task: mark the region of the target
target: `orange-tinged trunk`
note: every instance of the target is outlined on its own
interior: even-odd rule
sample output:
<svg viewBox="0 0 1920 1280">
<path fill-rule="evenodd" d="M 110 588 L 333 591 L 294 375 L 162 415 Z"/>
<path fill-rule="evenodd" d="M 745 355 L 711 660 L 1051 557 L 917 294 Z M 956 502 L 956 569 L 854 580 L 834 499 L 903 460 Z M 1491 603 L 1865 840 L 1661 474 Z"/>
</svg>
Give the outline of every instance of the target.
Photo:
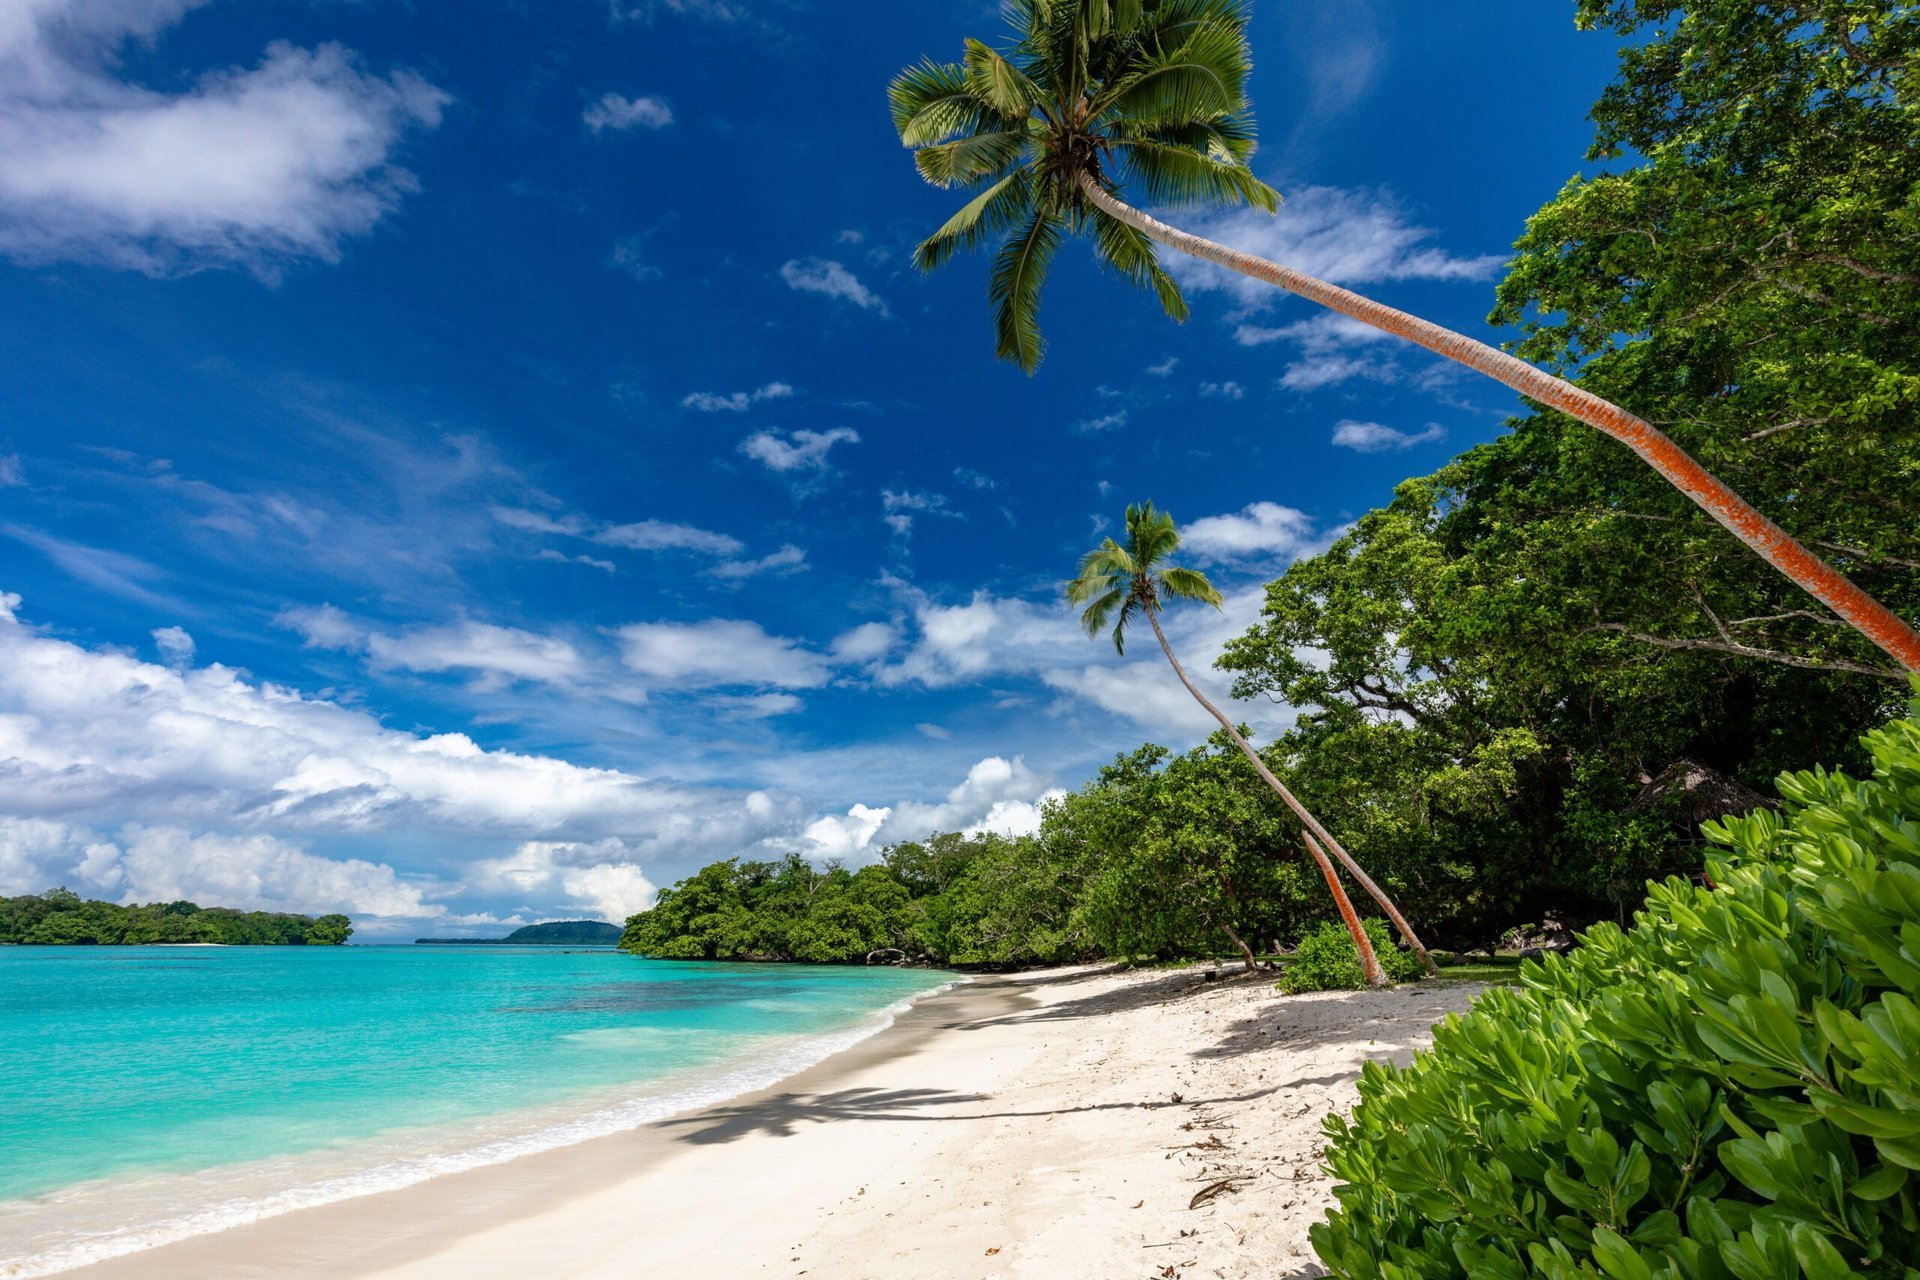
<svg viewBox="0 0 1920 1280">
<path fill-rule="evenodd" d="M 1089 176 L 1082 175 L 1080 187 L 1094 205 L 1159 242 L 1251 278 L 1262 280 L 1385 332 L 1397 335 L 1486 375 L 1528 397 L 1586 423 L 1626 445 L 1746 545 L 1910 671 L 1920 671 L 1920 633 L 1750 505 L 1650 423 L 1581 388 L 1481 342 L 1269 260 L 1228 248 L 1161 222 L 1115 198 Z"/>
<path fill-rule="evenodd" d="M 1308 850 L 1323 871 L 1337 908 L 1353 936 L 1369 986 L 1385 986 L 1387 981 L 1351 903 L 1330 862 L 1314 838 L 1337 850 L 1338 844 L 1311 813 L 1275 775 L 1229 719 L 1194 685 L 1172 650 L 1159 623 L 1156 608 L 1150 604 L 1143 610 L 1165 655 L 1188 693 L 1215 719 L 1261 777 L 1306 826 Z M 1376 897 L 1385 905 L 1385 895 L 1362 875 Z M 1411 938 L 1411 931 L 1395 909 L 1392 914 Z M 1351 870 L 1359 870 L 1342 849 L 1341 856 Z"/>
<path fill-rule="evenodd" d="M 1336 905 L 1359 954 L 1365 981 L 1371 987 L 1382 987 L 1390 985 L 1350 900 L 1339 883 L 1337 873 L 1332 864 L 1309 834 L 1304 838 L 1309 853 L 1321 870 L 1335 898 Z"/>
</svg>

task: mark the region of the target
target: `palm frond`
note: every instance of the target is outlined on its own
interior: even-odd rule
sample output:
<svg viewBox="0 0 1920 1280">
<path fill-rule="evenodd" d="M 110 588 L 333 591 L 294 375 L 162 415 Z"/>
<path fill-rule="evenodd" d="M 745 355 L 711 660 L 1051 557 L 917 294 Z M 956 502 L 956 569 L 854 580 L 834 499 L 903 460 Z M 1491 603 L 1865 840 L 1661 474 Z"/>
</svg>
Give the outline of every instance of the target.
<svg viewBox="0 0 1920 1280">
<path fill-rule="evenodd" d="M 1044 346 L 1038 323 L 1038 302 L 1046 273 L 1064 230 L 1058 217 L 1036 207 L 1025 222 L 1007 241 L 996 258 L 989 284 L 989 294 L 995 308 L 998 354 L 1015 362 L 1023 371 L 1031 374 L 1039 364 Z"/>
<path fill-rule="evenodd" d="M 1109 536 L 1102 543 L 1082 557 L 1079 569 L 1079 580 L 1086 580 L 1098 577 L 1131 578 L 1138 572 L 1139 566 L 1131 553 Z"/>
<path fill-rule="evenodd" d="M 1026 158 L 1031 139 L 1027 132 L 1010 130 L 960 137 L 947 142 L 920 147 L 913 156 L 919 172 L 931 184 L 942 187 L 965 186 L 1000 175 Z"/>
<path fill-rule="evenodd" d="M 957 251 L 977 248 L 1000 237 L 1031 214 L 1033 174 L 1029 166 L 1010 173 L 974 197 L 914 251 L 914 263 L 921 271 L 930 271 L 943 264 Z"/>
<path fill-rule="evenodd" d="M 1279 195 L 1238 161 L 1223 161 L 1184 147 L 1142 137 L 1114 143 L 1114 151 L 1123 158 L 1125 177 L 1135 182 L 1157 203 L 1183 206 L 1200 204 L 1249 205 L 1270 213 L 1278 207 Z"/>
<path fill-rule="evenodd" d="M 1022 118 L 1045 105 L 1045 94 L 1014 63 L 987 45 L 975 39 L 968 39 L 965 44 L 964 68 L 968 87 L 972 93 L 1008 119 Z"/>
<path fill-rule="evenodd" d="M 1241 109 L 1250 61 L 1243 31 L 1219 22 L 1199 22 L 1178 49 L 1145 52 L 1127 73 L 1103 88 L 1094 101 L 1095 113 L 1166 120 L 1204 118 L 1229 114 Z"/>
<path fill-rule="evenodd" d="M 926 61 L 903 70 L 889 86 L 889 101 L 894 125 L 904 146 L 917 147 L 940 143 L 961 135 L 1004 128 L 1004 121 L 995 119 L 992 111 L 967 85 L 964 69 L 958 64 Z"/>
<path fill-rule="evenodd" d="M 1166 313 L 1177 322 L 1184 322 L 1189 316 L 1189 309 L 1177 282 L 1158 264 L 1155 244 L 1143 233 L 1096 208 L 1090 210 L 1098 255 L 1136 287 L 1155 290 Z"/>
<path fill-rule="evenodd" d="M 1172 566 L 1158 573 L 1157 589 L 1164 594 L 1175 598 L 1193 600 L 1219 608 L 1223 602 L 1223 596 L 1200 571 Z"/>
<path fill-rule="evenodd" d="M 1117 653 L 1124 656 L 1125 633 L 1128 624 L 1139 611 L 1141 607 L 1138 597 L 1129 592 L 1115 622 L 1112 632 L 1112 637 Z"/>
</svg>

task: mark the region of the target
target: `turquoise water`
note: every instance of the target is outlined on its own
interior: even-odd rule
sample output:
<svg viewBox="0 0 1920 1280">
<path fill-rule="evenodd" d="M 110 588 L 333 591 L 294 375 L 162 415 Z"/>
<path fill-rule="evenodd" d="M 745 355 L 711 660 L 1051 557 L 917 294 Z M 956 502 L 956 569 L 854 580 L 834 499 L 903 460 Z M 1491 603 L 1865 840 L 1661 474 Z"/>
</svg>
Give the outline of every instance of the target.
<svg viewBox="0 0 1920 1280">
<path fill-rule="evenodd" d="M 29 1275 L 309 1203 L 342 1198 L 635 1125 L 669 1112 L 770 1083 L 885 1025 L 892 1006 L 951 981 L 951 975 L 910 970 L 652 962 L 612 953 L 483 947 L 213 948 L 48 948 L 0 947 L 0 1276 Z"/>
</svg>

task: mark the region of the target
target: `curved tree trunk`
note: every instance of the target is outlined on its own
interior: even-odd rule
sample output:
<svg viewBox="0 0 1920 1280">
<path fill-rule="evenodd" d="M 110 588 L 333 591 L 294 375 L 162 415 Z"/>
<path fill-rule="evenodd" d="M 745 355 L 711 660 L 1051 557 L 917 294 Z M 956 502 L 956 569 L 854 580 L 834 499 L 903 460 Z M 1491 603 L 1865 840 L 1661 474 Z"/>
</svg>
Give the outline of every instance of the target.
<svg viewBox="0 0 1920 1280">
<path fill-rule="evenodd" d="M 1379 887 L 1336 842 L 1332 847 L 1332 851 L 1341 864 L 1370 895 L 1394 924 L 1403 939 L 1418 958 L 1429 976 L 1438 976 L 1438 968 L 1419 938 L 1395 905 Z M 1306 837 L 1309 847 L 1315 846 L 1314 836 L 1310 832 Z"/>
<path fill-rule="evenodd" d="M 1186 689 L 1215 719 L 1268 785 L 1273 789 L 1308 829 L 1330 848 L 1338 846 L 1318 821 L 1276 777 L 1229 719 L 1195 686 L 1175 656 L 1158 621 L 1157 609 L 1149 605 L 1144 610 L 1163 652 Z M 1375 987 L 1388 985 L 1388 981 L 1333 866 L 1317 843 L 1309 839 L 1307 847 L 1325 877 L 1338 909 L 1353 938 L 1368 984 Z"/>
<path fill-rule="evenodd" d="M 1113 197 L 1089 175 L 1081 175 L 1080 190 L 1101 210 L 1159 242 L 1248 277 L 1262 280 L 1380 330 L 1404 338 L 1495 379 L 1527 397 L 1579 419 L 1626 445 L 1756 553 L 1911 671 L 1920 671 L 1920 633 L 1746 502 L 1654 426 L 1587 391 L 1486 344 L 1258 256 L 1239 252 L 1163 223 Z"/>
</svg>

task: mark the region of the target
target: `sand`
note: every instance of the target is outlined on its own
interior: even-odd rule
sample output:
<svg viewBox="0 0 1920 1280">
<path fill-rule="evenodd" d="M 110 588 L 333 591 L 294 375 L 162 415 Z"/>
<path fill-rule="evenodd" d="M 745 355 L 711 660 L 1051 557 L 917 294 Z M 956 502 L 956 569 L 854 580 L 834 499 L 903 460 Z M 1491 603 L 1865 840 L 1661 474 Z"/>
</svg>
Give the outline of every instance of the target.
<svg viewBox="0 0 1920 1280">
<path fill-rule="evenodd" d="M 64 1274 L 101 1280 L 343 1280 L 563 1280 L 664 1275 L 735 1277 L 1296 1277 L 1319 1275 L 1305 1232 L 1332 1200 L 1319 1160 L 1322 1117 L 1352 1104 L 1360 1064 L 1369 1059 L 1408 1060 L 1436 1020 L 1469 1004 L 1478 987 L 1441 981 L 1379 992 L 1280 997 L 1268 976 L 1207 982 L 1199 970 L 1120 971 L 1085 967 L 979 981 L 922 1002 L 885 1032 L 773 1088 L 626 1133 L 394 1191 L 294 1213 Z"/>
</svg>

